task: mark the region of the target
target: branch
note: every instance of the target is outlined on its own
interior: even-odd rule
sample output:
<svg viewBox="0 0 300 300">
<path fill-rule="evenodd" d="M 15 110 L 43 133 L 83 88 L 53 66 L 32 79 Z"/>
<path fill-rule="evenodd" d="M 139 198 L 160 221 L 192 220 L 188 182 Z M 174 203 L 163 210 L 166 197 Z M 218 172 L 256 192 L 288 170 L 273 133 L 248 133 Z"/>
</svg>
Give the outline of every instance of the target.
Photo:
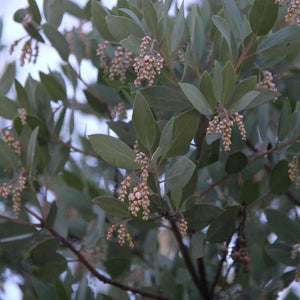
<svg viewBox="0 0 300 300">
<path fill-rule="evenodd" d="M 203 258 L 202 257 L 198 259 L 197 258 L 198 267 L 198 271 L 200 278 L 200 282 L 202 289 L 205 294 L 206 299 L 210 299 L 210 294 L 208 289 L 208 285 L 206 276 L 206 272 Z"/>
<path fill-rule="evenodd" d="M 183 243 L 181 234 L 173 217 L 169 215 L 166 215 L 166 217 L 169 221 L 171 225 L 171 228 L 179 246 L 180 251 L 182 255 L 188 270 L 192 278 L 192 279 L 201 295 L 207 300 L 211 299 L 211 298 L 208 292 L 207 286 L 203 286 L 204 282 L 200 282 L 193 264 L 189 254 L 188 251 L 187 247 Z"/>
<path fill-rule="evenodd" d="M 132 292 L 132 293 L 141 295 L 142 296 L 148 298 L 162 300 L 170 300 L 169 298 L 157 295 L 147 292 L 143 291 L 143 290 L 125 285 L 117 281 L 111 279 L 99 273 L 86 259 L 70 242 L 58 233 L 52 229 L 48 228 L 46 228 L 53 236 L 59 238 L 61 242 L 69 248 L 77 257 L 80 262 L 98 279 L 104 283 L 112 285 L 126 291 Z"/>
<path fill-rule="evenodd" d="M 257 37 L 255 34 L 249 42 L 246 48 L 244 48 L 241 54 L 234 67 L 235 72 L 236 71 L 245 59 L 248 52 L 255 41 Z"/>
<path fill-rule="evenodd" d="M 11 222 L 22 225 L 30 227 L 42 227 L 42 224 L 38 223 L 31 223 L 27 222 L 12 218 L 2 215 L 0 215 L 0 219 L 3 219 L 8 221 Z"/>
</svg>

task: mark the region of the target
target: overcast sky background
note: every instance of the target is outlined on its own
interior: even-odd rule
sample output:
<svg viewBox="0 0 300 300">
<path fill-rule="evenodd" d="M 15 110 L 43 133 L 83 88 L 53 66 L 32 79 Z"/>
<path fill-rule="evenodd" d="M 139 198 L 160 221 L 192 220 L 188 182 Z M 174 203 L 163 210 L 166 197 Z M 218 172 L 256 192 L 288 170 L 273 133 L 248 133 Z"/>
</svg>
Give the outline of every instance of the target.
<svg viewBox="0 0 300 300">
<path fill-rule="evenodd" d="M 26 0 L 0 0 L 0 18 L 2 18 L 4 25 L 2 37 L 2 44 L 9 46 L 0 53 L 0 76 L 5 68 L 6 63 L 13 61 L 17 61 L 17 77 L 20 82 L 23 83 L 30 72 L 34 79 L 39 79 L 38 72 L 40 71 L 48 73 L 48 68 L 55 70 L 61 61 L 59 56 L 56 51 L 49 44 L 41 46 L 39 56 L 36 65 L 25 63 L 25 67 L 20 67 L 19 63 L 19 59 L 21 52 L 20 45 L 16 47 L 16 51 L 10 56 L 8 52 L 10 44 L 22 36 L 27 34 L 20 24 L 13 21 L 13 14 L 17 9 L 27 7 L 29 2 Z M 22 300 L 22 294 L 17 284 L 21 279 L 17 276 L 13 275 L 7 270 L 6 275 L 7 279 L 4 285 L 4 293 L 0 292 L 0 299 L 5 300 Z M 77 119 L 80 118 L 80 122 L 75 122 L 75 131 L 82 133 L 91 134 L 95 133 L 106 132 L 107 128 L 95 118 L 88 118 L 78 113 Z M 81 68 L 82 77 L 88 82 L 94 82 L 97 77 L 97 70 L 91 64 L 83 60 Z M 65 14 L 61 25 L 58 29 L 70 29 L 74 26 L 78 26 L 78 21 L 74 18 L 66 14 Z M 115 5 L 116 0 L 102 0 L 103 4 L 110 8 Z M 72 0 L 82 7 L 87 1 L 85 0 Z M 36 0 L 36 1 L 42 13 L 42 0 Z M 198 0 L 185 0 L 185 4 L 186 6 Z M 179 6 L 183 0 L 179 0 L 177 2 Z"/>
</svg>

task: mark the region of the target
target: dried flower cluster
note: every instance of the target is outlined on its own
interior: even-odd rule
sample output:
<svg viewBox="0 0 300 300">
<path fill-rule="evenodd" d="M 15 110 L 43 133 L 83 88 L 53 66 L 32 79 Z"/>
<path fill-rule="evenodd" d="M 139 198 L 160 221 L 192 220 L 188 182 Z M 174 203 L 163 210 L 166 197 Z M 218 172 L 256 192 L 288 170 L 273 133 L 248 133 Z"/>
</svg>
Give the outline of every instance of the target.
<svg viewBox="0 0 300 300">
<path fill-rule="evenodd" d="M 285 21 L 292 24 L 298 24 L 296 25 L 300 26 L 300 1 L 298 0 L 291 0 L 289 5 L 286 0 L 275 0 L 275 3 L 280 5 L 281 6 L 287 6 L 288 4 L 287 13 L 285 17 Z"/>
<path fill-rule="evenodd" d="M 18 156 L 21 156 L 21 149 L 19 141 L 15 139 L 11 132 L 12 131 L 6 130 L 3 134 L 1 138 L 2 138 L 2 140 L 8 144 Z"/>
<path fill-rule="evenodd" d="M 185 60 L 185 58 L 183 52 L 180 50 L 178 50 L 178 55 L 177 56 L 179 63 L 184 64 Z"/>
<path fill-rule="evenodd" d="M 127 112 L 125 106 L 123 102 L 121 102 L 116 106 L 114 107 L 111 113 L 111 116 L 113 120 L 117 120 L 118 121 L 123 120 L 127 118 Z"/>
<path fill-rule="evenodd" d="M 105 41 L 104 43 L 99 44 L 97 50 L 96 54 L 100 57 L 100 69 L 101 67 L 104 71 L 104 73 L 109 73 L 109 64 L 110 60 L 108 56 L 105 53 L 105 51 L 109 45 L 110 42 L 109 41 Z"/>
<path fill-rule="evenodd" d="M 296 259 L 298 252 L 300 248 L 300 244 L 295 244 L 297 245 L 294 245 L 290 255 L 291 259 L 294 259 L 292 260 Z"/>
<path fill-rule="evenodd" d="M 183 237 L 187 234 L 188 226 L 188 224 L 186 220 L 182 214 L 178 223 L 177 221 L 177 225 L 182 236 Z"/>
<path fill-rule="evenodd" d="M 247 273 L 249 272 L 249 268 L 248 266 L 251 262 L 251 258 L 248 253 L 247 248 L 247 242 L 244 236 L 239 236 L 236 241 L 235 247 L 233 249 L 231 253 L 231 257 L 235 262 L 244 264 L 244 272 Z"/>
<path fill-rule="evenodd" d="M 22 192 L 25 188 L 26 181 L 26 177 L 24 175 L 24 171 L 22 171 L 17 178 L 15 178 L 9 182 L 5 182 L 1 188 L 0 186 L 0 197 L 7 199 L 10 194 L 12 196 L 13 206 L 13 210 L 16 218 L 18 218 L 21 207 L 21 194 Z"/>
<path fill-rule="evenodd" d="M 110 81 L 116 79 L 114 78 L 120 76 L 120 79 L 121 83 L 125 83 L 125 78 L 126 70 L 130 67 L 132 59 L 132 52 L 131 52 L 127 49 L 119 45 L 114 53 L 114 59 L 112 60 L 112 64 L 109 71 L 110 72 L 109 77 Z"/>
<path fill-rule="evenodd" d="M 161 70 L 163 67 L 163 62 L 164 60 L 160 53 L 153 49 L 154 43 L 150 36 L 145 36 L 142 40 L 140 47 L 140 55 L 135 58 L 134 69 L 137 75 L 137 77 L 134 83 L 136 87 L 140 86 L 143 81 L 148 82 L 149 86 L 153 85 L 156 74 L 160 74 Z"/>
<path fill-rule="evenodd" d="M 232 126 L 233 126 L 235 122 L 240 132 L 242 139 L 242 140 L 246 140 L 246 132 L 243 121 L 243 116 L 238 113 L 230 113 L 225 110 L 226 109 L 221 109 L 219 114 L 215 116 L 214 117 L 209 123 L 209 125 L 207 129 L 207 135 L 211 134 L 215 129 L 216 134 L 221 134 L 223 139 L 223 144 L 225 152 L 226 151 L 230 151 L 231 137 L 232 130 Z"/>
<path fill-rule="evenodd" d="M 29 63 L 33 62 L 34 64 L 36 63 L 39 52 L 39 47 L 38 42 L 36 39 L 34 48 L 32 50 L 32 38 L 29 38 L 24 44 L 21 51 L 20 64 L 22 66 L 24 66 L 26 59 L 28 63 Z M 10 46 L 10 50 L 9 51 L 10 55 L 14 52 L 15 48 L 19 43 L 22 40 L 21 39 L 14 41 L 14 43 Z"/>
<path fill-rule="evenodd" d="M 111 240 L 113 236 L 114 232 L 117 232 L 117 238 L 120 245 L 121 246 L 123 246 L 126 242 L 127 240 L 129 247 L 133 248 L 134 246 L 132 239 L 127 229 L 126 222 L 122 223 L 113 225 L 109 228 L 107 236 L 107 240 Z"/>
<path fill-rule="evenodd" d="M 291 161 L 288 165 L 288 171 L 289 177 L 292 182 L 294 182 L 298 180 L 298 170 L 297 166 L 298 162 L 298 155 L 297 155 L 293 156 L 293 157 Z"/>
<path fill-rule="evenodd" d="M 27 113 L 25 109 L 23 108 L 19 108 L 18 110 L 18 114 L 20 118 L 22 125 L 26 126 L 24 125 L 28 124 L 26 122 L 27 117 Z"/>
</svg>

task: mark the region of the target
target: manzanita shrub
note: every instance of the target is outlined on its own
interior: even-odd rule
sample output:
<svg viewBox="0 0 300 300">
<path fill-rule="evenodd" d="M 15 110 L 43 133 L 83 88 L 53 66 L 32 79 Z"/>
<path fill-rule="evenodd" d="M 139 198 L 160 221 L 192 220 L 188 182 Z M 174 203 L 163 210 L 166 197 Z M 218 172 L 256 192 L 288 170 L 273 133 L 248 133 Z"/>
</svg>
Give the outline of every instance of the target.
<svg viewBox="0 0 300 300">
<path fill-rule="evenodd" d="M 207 299 L 275 299 L 278 293 L 300 278 L 300 198 L 297 160 L 300 153 L 300 68 L 300 3 L 295 0 L 202 0 L 185 8 L 184 3 L 178 8 L 176 1 L 120 0 L 111 11 L 98 1 L 89 0 L 83 8 L 68 0 L 43 0 L 43 15 L 35 0 L 28 0 L 28 7 L 21 8 L 12 16 L 29 34 L 1 50 L 16 56 L 16 63 L 8 64 L 2 76 L 0 86 L 0 116 L 4 118 L 0 144 L 1 207 L 0 240 L 1 271 L 8 269 L 25 279 L 20 285 L 25 299 Z M 38 47 L 43 43 L 55 48 L 62 59 L 60 65 L 34 78 L 29 73 L 25 83 L 15 79 L 15 68 L 47 57 L 47 51 Z M 83 122 L 78 112 L 100 119 L 108 134 L 78 135 L 73 125 Z M 63 14 L 69 14 L 79 20 L 73 30 L 59 30 Z M 98 72 L 97 78 L 83 78 L 81 70 L 84 59 Z M 16 53 L 17 47 L 21 52 L 20 63 Z M 170 14 L 170 7 L 175 7 L 175 14 Z"/>
</svg>

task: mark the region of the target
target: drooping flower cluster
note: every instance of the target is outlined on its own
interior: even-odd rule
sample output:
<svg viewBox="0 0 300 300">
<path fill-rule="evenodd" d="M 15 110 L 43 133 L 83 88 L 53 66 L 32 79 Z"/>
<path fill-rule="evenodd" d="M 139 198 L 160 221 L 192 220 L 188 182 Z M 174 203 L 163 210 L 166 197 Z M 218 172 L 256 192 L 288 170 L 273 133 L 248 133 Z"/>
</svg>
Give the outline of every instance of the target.
<svg viewBox="0 0 300 300">
<path fill-rule="evenodd" d="M 112 80 L 119 76 L 120 78 L 121 83 L 125 83 L 127 69 L 130 67 L 132 60 L 132 52 L 131 52 L 127 49 L 121 46 L 118 46 L 114 53 L 114 57 L 110 65 L 110 58 L 106 55 L 105 51 L 109 45 L 110 43 L 109 41 L 105 41 L 104 43 L 98 45 L 97 51 L 97 55 L 100 56 L 100 66 L 104 71 L 104 73 L 109 74 L 109 79 Z"/>
<path fill-rule="evenodd" d="M 249 272 L 249 268 L 248 266 L 251 262 L 251 258 L 248 253 L 247 246 L 247 242 L 244 236 L 239 236 L 236 241 L 235 247 L 233 249 L 231 253 L 231 257 L 234 261 L 238 263 L 242 263 L 244 266 L 244 272 L 247 273 Z"/>
<path fill-rule="evenodd" d="M 296 182 L 298 179 L 298 167 L 297 169 L 298 161 L 298 155 L 297 155 L 293 156 L 293 157 L 291 161 L 288 165 L 288 171 L 289 177 L 292 182 Z"/>
<path fill-rule="evenodd" d="M 12 196 L 13 206 L 13 210 L 16 218 L 18 218 L 21 207 L 21 194 L 24 189 L 25 189 L 26 179 L 25 174 L 24 176 L 24 171 L 22 171 L 17 178 L 15 178 L 9 182 L 5 182 L 1 188 L 0 186 L 0 197 L 7 199 L 10 194 Z"/>
<path fill-rule="evenodd" d="M 125 106 L 123 102 L 121 102 L 116 106 L 114 107 L 111 113 L 111 116 L 114 121 L 116 119 L 118 121 L 123 120 L 127 118 L 127 112 Z"/>
<path fill-rule="evenodd" d="M 214 117 L 209 123 L 206 134 L 209 135 L 215 130 L 216 133 L 221 135 L 223 139 L 223 144 L 225 152 L 226 151 L 230 151 L 231 139 L 232 130 L 232 126 L 233 126 L 235 122 L 240 132 L 242 139 L 242 140 L 246 140 L 246 132 L 243 121 L 243 116 L 236 112 L 237 113 L 232 113 L 228 112 L 224 109 L 221 109 L 219 114 L 215 116 Z"/>
<path fill-rule="evenodd" d="M 105 51 L 109 45 L 110 42 L 109 41 L 105 41 L 104 43 L 99 44 L 97 50 L 96 54 L 100 57 L 100 69 L 101 67 L 104 71 L 104 73 L 109 73 L 109 64 L 110 60 L 108 56 L 105 53 Z"/>
<path fill-rule="evenodd" d="M 2 136 L 2 140 L 8 144 L 18 156 L 21 156 L 21 149 L 19 141 L 15 139 L 11 132 L 8 130 L 6 130 Z"/>
<path fill-rule="evenodd" d="M 161 70 L 163 67 L 163 63 L 164 59 L 157 50 L 156 52 L 153 47 L 154 43 L 150 36 L 145 36 L 142 40 L 140 47 L 140 55 L 135 58 L 134 69 L 137 75 L 137 77 L 134 83 L 136 87 L 140 86 L 143 81 L 147 82 L 149 86 L 153 85 L 156 74 L 160 74 Z"/>
<path fill-rule="evenodd" d="M 112 60 L 112 64 L 110 68 L 110 72 L 109 79 L 114 80 L 116 76 L 117 77 L 120 76 L 120 79 L 121 83 L 125 83 L 125 78 L 126 70 L 130 67 L 132 59 L 132 52 L 131 52 L 127 49 L 119 45 L 114 53 L 114 59 Z"/>
<path fill-rule="evenodd" d="M 187 233 L 188 228 L 188 224 L 187 222 L 183 215 L 182 214 L 178 223 L 177 221 L 177 225 L 179 228 L 179 230 L 183 238 Z"/>
<path fill-rule="evenodd" d="M 126 222 L 121 223 L 117 224 L 111 226 L 108 231 L 107 238 L 107 240 L 111 240 L 115 231 L 117 234 L 118 243 L 122 246 L 127 242 L 128 242 L 129 247 L 133 248 L 134 246 L 134 244 L 130 235 L 128 232 L 126 224 Z"/>
<path fill-rule="evenodd" d="M 18 114 L 20 118 L 22 125 L 26 125 L 27 124 L 26 121 L 27 117 L 27 113 L 25 109 L 23 108 L 19 108 L 18 110 Z"/>
</svg>

